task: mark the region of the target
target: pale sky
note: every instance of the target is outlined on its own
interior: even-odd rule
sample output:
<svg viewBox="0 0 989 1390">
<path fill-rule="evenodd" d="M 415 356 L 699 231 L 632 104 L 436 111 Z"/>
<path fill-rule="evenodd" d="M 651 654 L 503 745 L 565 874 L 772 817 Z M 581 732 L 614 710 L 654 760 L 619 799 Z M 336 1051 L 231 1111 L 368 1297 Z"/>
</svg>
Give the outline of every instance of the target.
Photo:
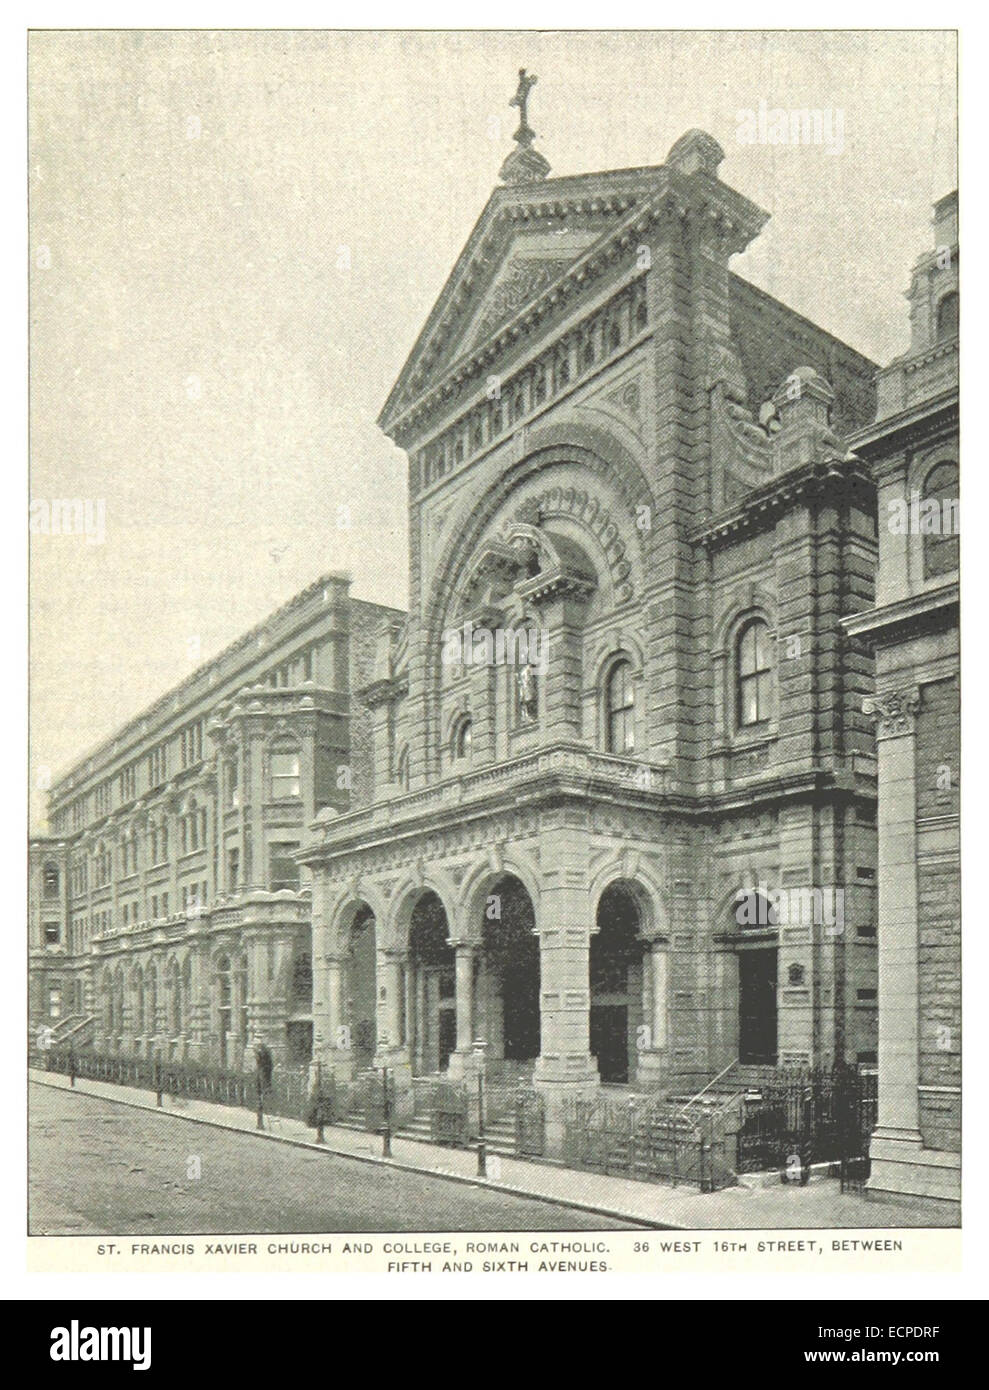
<svg viewBox="0 0 989 1390">
<path fill-rule="evenodd" d="M 57 772 L 324 571 L 350 570 L 355 596 L 406 607 L 405 461 L 373 421 L 493 186 L 518 117 L 507 105 L 522 65 L 539 75 L 528 114 L 554 175 L 661 163 L 673 142 L 691 126 L 711 132 L 727 152 L 719 175 L 773 215 L 763 234 L 732 268 L 882 363 L 906 347 L 909 268 L 932 242 L 931 202 L 955 187 L 955 37 L 938 33 L 383 34 L 127 32 L 41 33 L 31 36 L 32 499 L 77 498 L 105 501 L 105 540 L 32 536 L 31 706 L 33 817 L 41 817 L 44 768 Z M 843 111 L 843 149 L 739 144 L 739 111 L 778 107 Z"/>
</svg>

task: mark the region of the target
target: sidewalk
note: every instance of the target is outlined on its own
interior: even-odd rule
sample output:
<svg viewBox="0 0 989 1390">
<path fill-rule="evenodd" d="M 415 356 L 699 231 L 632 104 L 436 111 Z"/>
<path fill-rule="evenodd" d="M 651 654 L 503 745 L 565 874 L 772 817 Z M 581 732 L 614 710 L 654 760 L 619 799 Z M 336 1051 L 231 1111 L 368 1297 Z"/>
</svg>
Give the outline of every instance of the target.
<svg viewBox="0 0 989 1390">
<path fill-rule="evenodd" d="M 324 1145 L 315 1144 L 314 1133 L 299 1120 L 265 1115 L 265 1132 L 256 1131 L 253 1112 L 192 1099 L 165 1096 L 162 1116 L 252 1135 L 262 1142 L 280 1142 L 372 1164 L 385 1165 L 591 1211 L 606 1216 L 670 1230 L 813 1229 L 838 1228 L 875 1230 L 936 1225 L 941 1221 L 913 1206 L 872 1202 L 857 1194 L 841 1194 L 836 1180 L 817 1180 L 805 1187 L 783 1185 L 751 1189 L 738 1187 L 704 1195 L 689 1187 L 673 1187 L 512 1158 L 491 1156 L 488 1161 L 489 1178 L 476 1177 L 476 1151 L 441 1147 L 393 1136 L 391 1160 L 381 1158 L 381 1137 L 361 1131 L 327 1125 Z M 81 1078 L 74 1088 L 77 1092 L 150 1111 L 157 1111 L 154 1092 Z M 71 1090 L 67 1076 L 30 1068 L 29 1079 L 36 1084 Z"/>
</svg>

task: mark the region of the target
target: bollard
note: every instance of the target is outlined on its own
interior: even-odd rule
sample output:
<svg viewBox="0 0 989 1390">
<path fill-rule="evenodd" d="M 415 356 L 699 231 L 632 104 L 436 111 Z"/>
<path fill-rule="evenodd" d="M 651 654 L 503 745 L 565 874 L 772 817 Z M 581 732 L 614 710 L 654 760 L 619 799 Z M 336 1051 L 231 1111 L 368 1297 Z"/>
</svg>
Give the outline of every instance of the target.
<svg viewBox="0 0 989 1390">
<path fill-rule="evenodd" d="M 257 1097 L 256 1124 L 256 1130 L 264 1130 L 263 1115 L 263 1092 L 261 1079 L 259 1074 L 256 1081 Z"/>
<path fill-rule="evenodd" d="M 317 1143 L 321 1144 L 325 1143 L 323 1104 L 321 1063 L 317 1061 L 316 1078 L 316 1095 Z"/>
<path fill-rule="evenodd" d="M 76 1077 L 75 1059 L 73 1049 L 70 1047 L 68 1055 L 68 1067 L 69 1071 L 70 1087 L 75 1087 Z"/>
<path fill-rule="evenodd" d="M 478 1135 L 477 1158 L 477 1175 L 487 1177 L 487 1162 L 484 1117 L 484 1085 L 483 1074 L 479 1069 L 478 1076 Z"/>
<path fill-rule="evenodd" d="M 391 1142 L 391 1113 L 388 1083 L 388 1068 L 383 1066 L 382 1071 L 383 1097 L 383 1135 L 382 1156 L 389 1159 L 392 1155 Z"/>
<path fill-rule="evenodd" d="M 154 1068 L 156 1095 L 156 1107 L 161 1108 L 163 1104 L 163 1082 L 161 1062 L 156 1059 Z"/>
</svg>

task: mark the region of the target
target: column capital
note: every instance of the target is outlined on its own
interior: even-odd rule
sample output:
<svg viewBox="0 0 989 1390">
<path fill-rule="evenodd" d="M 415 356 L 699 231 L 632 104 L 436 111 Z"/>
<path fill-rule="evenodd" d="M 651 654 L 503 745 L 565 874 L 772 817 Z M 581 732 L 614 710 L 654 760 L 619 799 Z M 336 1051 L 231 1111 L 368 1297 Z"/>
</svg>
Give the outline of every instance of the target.
<svg viewBox="0 0 989 1390">
<path fill-rule="evenodd" d="M 876 736 L 878 740 L 915 733 L 915 717 L 921 708 L 921 696 L 919 686 L 915 685 L 898 689 L 889 689 L 863 698 L 862 711 L 876 721 Z"/>
</svg>

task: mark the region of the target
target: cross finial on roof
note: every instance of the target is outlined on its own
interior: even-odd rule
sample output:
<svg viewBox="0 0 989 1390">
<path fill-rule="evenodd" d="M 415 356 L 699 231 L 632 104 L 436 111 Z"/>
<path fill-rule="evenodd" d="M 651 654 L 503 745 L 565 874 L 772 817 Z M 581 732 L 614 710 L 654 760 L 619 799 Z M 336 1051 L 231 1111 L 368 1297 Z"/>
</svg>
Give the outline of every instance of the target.
<svg viewBox="0 0 989 1390">
<path fill-rule="evenodd" d="M 527 108 L 529 93 L 538 80 L 535 75 L 528 75 L 525 69 L 521 68 L 519 72 L 519 84 L 516 92 L 510 101 L 508 105 L 518 107 L 520 111 L 520 122 L 519 127 L 514 136 L 517 143 L 526 146 L 530 145 L 534 137 L 534 133 L 528 125 Z"/>
<path fill-rule="evenodd" d="M 519 72 L 518 88 L 508 105 L 518 107 L 520 114 L 519 126 L 514 135 L 516 146 L 505 160 L 500 173 L 502 180 L 509 184 L 522 184 L 546 178 L 550 167 L 548 161 L 538 152 L 531 149 L 535 135 L 528 122 L 527 105 L 530 92 L 537 80 L 536 76 L 528 74 L 523 67 Z"/>
</svg>

